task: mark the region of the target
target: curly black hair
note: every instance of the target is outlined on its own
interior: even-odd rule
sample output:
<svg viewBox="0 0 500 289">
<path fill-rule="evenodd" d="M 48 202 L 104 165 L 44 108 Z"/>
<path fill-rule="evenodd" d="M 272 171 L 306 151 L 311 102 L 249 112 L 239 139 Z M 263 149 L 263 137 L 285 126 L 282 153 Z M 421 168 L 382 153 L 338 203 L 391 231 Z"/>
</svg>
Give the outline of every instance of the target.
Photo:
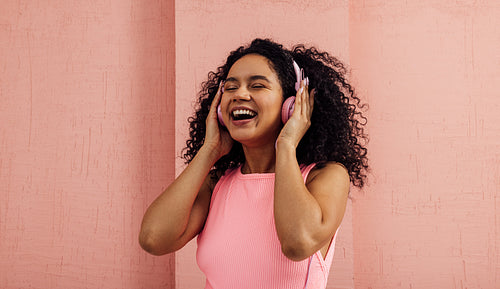
<svg viewBox="0 0 500 289">
<path fill-rule="evenodd" d="M 244 56 L 250 54 L 256 54 L 266 57 L 269 61 L 270 68 L 277 74 L 285 98 L 294 95 L 296 78 L 292 63 L 294 59 L 304 71 L 310 82 L 309 87 L 315 88 L 314 107 L 311 118 L 311 125 L 299 144 L 296 151 L 298 163 L 306 165 L 316 162 L 318 167 L 323 167 L 327 162 L 332 161 L 340 163 L 346 167 L 353 185 L 360 188 L 364 186 L 368 169 L 368 162 L 366 145 L 368 138 L 364 130 L 367 119 L 362 112 L 366 107 L 356 95 L 353 88 L 347 81 L 346 77 L 347 71 L 343 63 L 326 52 L 320 51 L 314 47 L 307 48 L 301 44 L 295 46 L 289 50 L 269 39 L 254 39 L 249 46 L 241 46 L 229 54 L 224 65 L 218 67 L 216 72 L 208 72 L 208 81 L 202 82 L 202 88 L 199 93 L 195 115 L 189 118 L 190 128 L 190 138 L 186 141 L 183 156 L 187 164 L 192 160 L 203 144 L 206 130 L 206 118 L 209 112 L 211 103 L 215 96 L 220 82 L 226 78 L 230 69 L 235 62 Z M 215 179 L 228 169 L 236 167 L 244 163 L 245 157 L 240 143 L 234 142 L 231 151 L 216 162 L 211 172 Z"/>
</svg>

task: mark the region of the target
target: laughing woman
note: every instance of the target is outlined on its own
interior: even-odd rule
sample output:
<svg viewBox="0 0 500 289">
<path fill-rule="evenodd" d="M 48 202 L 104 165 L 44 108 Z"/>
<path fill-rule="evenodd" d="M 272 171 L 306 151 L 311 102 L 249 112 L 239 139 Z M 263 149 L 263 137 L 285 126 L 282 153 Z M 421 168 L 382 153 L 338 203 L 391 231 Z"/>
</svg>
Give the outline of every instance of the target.
<svg viewBox="0 0 500 289">
<path fill-rule="evenodd" d="M 190 135 L 184 155 L 188 165 L 178 178 L 151 204 L 144 216 L 139 241 L 142 247 L 151 254 L 160 255 L 175 252 L 196 236 L 198 241 L 197 262 L 206 277 L 206 289 L 263 288 L 325 288 L 334 252 L 335 237 L 344 215 L 350 186 L 363 187 L 368 166 L 364 126 L 366 119 L 361 112 L 360 100 L 345 79 L 345 69 L 342 63 L 325 52 L 299 45 L 290 50 L 268 39 L 256 39 L 249 45 L 232 51 L 223 65 L 209 75 L 200 92 L 197 112 L 190 119 Z"/>
</svg>

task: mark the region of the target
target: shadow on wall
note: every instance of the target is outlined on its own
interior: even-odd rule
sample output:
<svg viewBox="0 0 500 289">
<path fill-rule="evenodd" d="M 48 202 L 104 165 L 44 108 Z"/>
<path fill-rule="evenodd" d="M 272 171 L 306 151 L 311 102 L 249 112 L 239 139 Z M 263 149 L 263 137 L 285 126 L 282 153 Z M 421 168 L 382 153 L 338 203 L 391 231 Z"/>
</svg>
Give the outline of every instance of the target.
<svg viewBox="0 0 500 289">
<path fill-rule="evenodd" d="M 132 7 L 131 42 L 134 46 L 132 53 L 135 62 L 131 70 L 134 74 L 131 78 L 131 91 L 132 99 L 139 101 L 139 110 L 137 122 L 140 142 L 138 146 L 142 161 L 137 165 L 141 186 L 140 190 L 142 202 L 133 203 L 133 212 L 140 222 L 147 207 L 166 187 L 175 177 L 175 6 L 175 1 L 155 1 L 146 5 L 138 3 Z M 139 247 L 138 242 L 132 252 L 140 260 L 146 254 L 147 269 L 141 267 L 141 271 L 149 275 L 149 284 L 144 283 L 144 276 L 138 274 L 136 286 L 143 288 L 175 288 L 175 258 L 174 254 L 161 257 L 152 256 L 144 252 L 137 253 L 135 249 Z M 134 233 L 134 241 L 138 240 L 139 225 Z"/>
</svg>

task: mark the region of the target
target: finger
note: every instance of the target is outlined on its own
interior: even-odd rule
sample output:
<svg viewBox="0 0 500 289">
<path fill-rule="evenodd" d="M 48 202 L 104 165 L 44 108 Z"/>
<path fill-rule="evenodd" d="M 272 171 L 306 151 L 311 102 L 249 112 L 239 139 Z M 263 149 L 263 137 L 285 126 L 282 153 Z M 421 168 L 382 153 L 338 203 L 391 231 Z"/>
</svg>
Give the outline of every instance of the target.
<svg viewBox="0 0 500 289">
<path fill-rule="evenodd" d="M 307 83 L 306 80 L 303 80 L 302 85 L 302 96 L 301 94 L 302 100 L 302 113 L 304 117 L 307 117 L 309 112 L 309 95 L 307 87 Z"/>
<path fill-rule="evenodd" d="M 302 112 L 302 96 L 304 89 L 301 81 L 301 84 L 298 91 L 296 93 L 294 108 L 294 110 L 293 114 L 299 114 L 299 116 Z"/>
<path fill-rule="evenodd" d="M 310 110 L 312 113 L 312 111 L 314 107 L 314 99 L 316 91 L 316 89 L 312 89 L 310 94 L 309 96 L 309 100 Z"/>
<path fill-rule="evenodd" d="M 222 98 L 221 88 L 223 87 L 224 83 L 222 80 L 219 84 L 219 86 L 215 96 L 211 103 L 208 115 L 208 118 L 216 118 L 217 116 L 217 108 L 220 102 L 221 96 Z"/>
<path fill-rule="evenodd" d="M 218 105 L 220 101 L 222 95 L 221 90 L 224 84 L 224 81 L 221 81 L 219 84 L 218 89 L 214 98 L 212 101 L 211 106 L 211 110 L 216 108 Z"/>
</svg>

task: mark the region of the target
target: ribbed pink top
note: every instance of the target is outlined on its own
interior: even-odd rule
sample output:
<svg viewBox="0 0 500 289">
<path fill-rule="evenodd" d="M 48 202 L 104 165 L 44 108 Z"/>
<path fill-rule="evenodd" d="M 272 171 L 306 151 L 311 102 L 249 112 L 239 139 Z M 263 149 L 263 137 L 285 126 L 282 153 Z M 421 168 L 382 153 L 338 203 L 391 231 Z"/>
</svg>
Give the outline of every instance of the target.
<svg viewBox="0 0 500 289">
<path fill-rule="evenodd" d="M 227 172 L 218 182 L 213 192 L 208 216 L 203 230 L 198 237 L 197 263 L 206 276 L 206 289 L 261 289 L 290 289 L 305 288 L 307 278 L 307 289 L 325 289 L 335 247 L 335 237 L 324 260 L 319 251 L 309 258 L 299 262 L 292 261 L 284 256 L 276 232 L 273 213 L 274 173 L 252 174 L 242 174 L 240 167 Z M 304 181 L 314 165 L 313 164 L 301 169 Z M 309 262 L 311 261 L 308 278 L 308 273 Z"/>
</svg>

